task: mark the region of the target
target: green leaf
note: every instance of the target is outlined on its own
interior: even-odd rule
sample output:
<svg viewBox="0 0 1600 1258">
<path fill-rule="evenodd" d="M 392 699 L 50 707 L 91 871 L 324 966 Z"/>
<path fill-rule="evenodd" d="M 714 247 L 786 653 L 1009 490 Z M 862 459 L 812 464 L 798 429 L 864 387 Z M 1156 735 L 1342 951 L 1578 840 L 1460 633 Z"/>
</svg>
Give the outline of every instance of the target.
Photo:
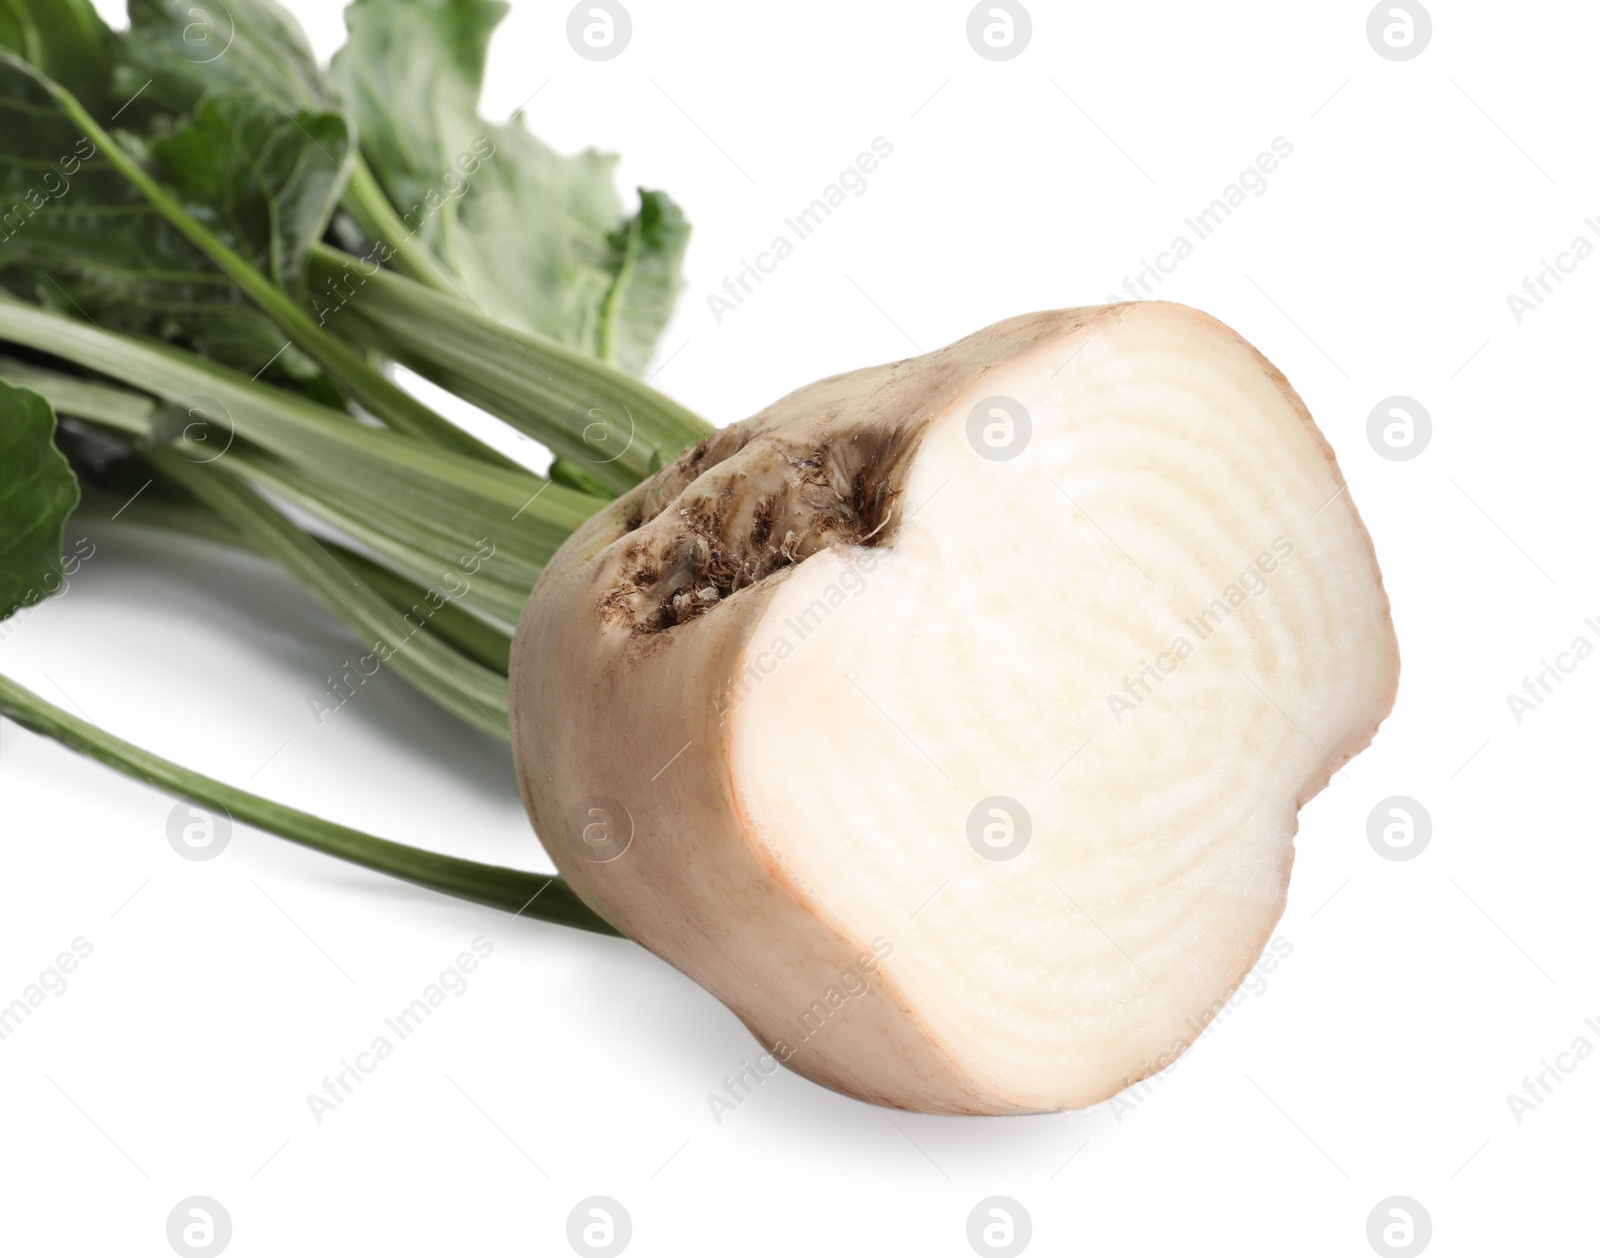
<svg viewBox="0 0 1600 1258">
<path fill-rule="evenodd" d="M 290 293 L 276 283 L 244 252 L 201 221 L 147 165 L 134 136 L 122 143 L 99 125 L 70 93 L 9 52 L 0 52 L 0 103 L 44 129 L 51 123 L 81 129 L 80 142 L 90 146 L 85 162 L 101 157 L 179 235 L 256 305 L 288 339 L 251 373 L 254 379 L 294 345 L 307 352 L 377 418 L 392 427 L 491 464 L 508 464 L 504 456 L 455 426 L 387 377 L 365 356 L 325 330 Z M 41 280 L 103 333 L 103 323 L 49 271 L 38 265 L 33 299 L 59 309 Z M 138 281 L 155 285 L 196 278 L 148 271 L 134 273 Z M 104 312 L 114 322 L 143 313 L 131 302 Z M 49 245 L 49 222 L 45 219 L 31 238 Z M 91 280 L 102 282 L 118 278 L 91 265 Z M 273 253 L 273 239 L 255 241 L 257 255 Z M 226 221 L 225 206 L 196 207 Z M 250 180 L 245 186 L 269 196 L 293 188 L 260 189 Z M 67 252 L 60 261 L 75 266 L 83 260 Z M 139 213 L 138 207 L 120 205 L 111 212 Z M 304 143 L 322 153 L 315 139 L 306 134 Z M 169 334 L 161 339 L 182 342 L 182 336 Z M 27 250 L 15 256 L 25 267 Z M 271 107 L 255 101 L 262 111 Z"/>
<path fill-rule="evenodd" d="M 279 354 L 287 340 L 278 327 L 124 177 L 35 77 L 10 59 L 0 57 L 0 207 L 0 286 L 29 301 L 117 330 L 167 341 L 253 374 Z M 347 145 L 342 119 L 323 114 L 288 120 L 263 102 L 232 98 L 209 102 L 191 122 L 156 146 L 170 155 L 171 170 L 157 170 L 176 183 L 179 196 L 244 257 L 287 278 L 289 267 L 303 272 L 304 254 L 332 213 Z M 307 381 L 319 375 L 317 365 L 295 348 L 273 360 L 271 379 Z M 126 143 L 148 163 L 156 161 L 130 136 Z"/>
<path fill-rule="evenodd" d="M 111 78 L 113 35 L 88 0 L 0 0 L 0 47 L 7 47 L 73 92 L 97 118 L 104 115 Z"/>
<path fill-rule="evenodd" d="M 0 381 L 0 620 L 43 600 L 61 587 L 64 527 L 67 519 L 79 501 L 79 485 L 67 462 L 54 443 L 56 419 L 48 403 L 36 393 Z"/>
<path fill-rule="evenodd" d="M 141 129 L 157 118 L 187 115 L 207 93 L 251 92 L 285 113 L 338 111 L 338 102 L 295 18 L 271 0 L 128 0 L 129 29 L 119 40 L 116 85 L 122 101 L 138 96 L 120 122 Z"/>
<path fill-rule="evenodd" d="M 662 193 L 644 193 L 639 215 L 626 219 L 614 186 L 615 157 L 592 151 L 561 157 L 528 133 L 517 116 L 504 125 L 486 123 L 477 112 L 488 40 L 508 8 L 498 0 L 357 0 L 345 11 L 350 40 L 333 60 L 332 75 L 357 126 L 363 158 L 406 227 L 448 273 L 459 293 L 495 321 L 550 337 L 637 373 L 644 368 L 670 313 L 689 230 L 680 210 Z M 372 236 L 385 230 L 358 204 L 347 203 Z"/>
<path fill-rule="evenodd" d="M 151 150 L 163 174 L 188 211 L 238 253 L 291 293 L 303 293 L 306 253 L 323 235 L 342 194 L 349 150 L 348 132 L 343 117 L 332 113 L 285 114 L 255 96 L 243 94 L 204 98 L 179 132 L 155 141 Z"/>
<path fill-rule="evenodd" d="M 637 374 L 642 373 L 670 317 L 682 284 L 682 264 L 692 230 L 680 208 L 662 192 L 639 188 L 640 211 L 608 238 L 607 268 L 617 277 L 602 309 L 598 356 Z"/>
</svg>

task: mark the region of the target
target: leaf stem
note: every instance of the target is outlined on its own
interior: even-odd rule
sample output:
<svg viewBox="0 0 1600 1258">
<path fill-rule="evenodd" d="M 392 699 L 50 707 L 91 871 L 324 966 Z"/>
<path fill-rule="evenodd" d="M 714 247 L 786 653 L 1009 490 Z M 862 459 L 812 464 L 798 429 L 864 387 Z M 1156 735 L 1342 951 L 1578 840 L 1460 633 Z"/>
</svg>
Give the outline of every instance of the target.
<svg viewBox="0 0 1600 1258">
<path fill-rule="evenodd" d="M 395 843 L 317 817 L 221 783 L 156 756 L 54 706 L 7 677 L 0 675 L 0 715 L 127 775 L 209 808 L 221 809 L 238 821 L 272 832 L 308 848 L 443 893 L 524 916 L 608 935 L 621 934 L 586 906 L 560 877 L 483 864 Z"/>
<path fill-rule="evenodd" d="M 508 738 L 508 696 L 505 678 L 450 647 L 443 639 L 422 633 L 437 606 L 447 605 L 450 596 L 443 592 L 402 613 L 372 587 L 361 582 L 311 536 L 245 484 L 217 464 L 198 466 L 170 450 L 140 449 L 141 456 L 238 529 L 290 571 L 332 613 L 356 630 L 370 651 L 362 660 L 375 660 L 373 671 L 386 662 L 435 702 L 473 726 L 503 739 Z M 456 582 L 465 590 L 465 579 Z"/>
<path fill-rule="evenodd" d="M 268 548 L 197 501 L 176 501 L 147 492 L 127 503 L 103 490 L 89 486 L 77 513 L 106 522 L 115 517 L 122 523 L 210 542 L 271 560 Z M 435 611 L 422 632 L 436 636 L 468 658 L 502 676 L 508 675 L 511 638 L 506 630 L 456 605 L 447 603 Z M 335 541 L 323 537 L 319 544 L 339 566 L 375 589 L 394 608 L 404 613 L 427 598 L 427 588 L 407 576 Z"/>
<path fill-rule="evenodd" d="M 623 256 L 613 283 L 601 306 L 597 356 L 608 363 L 616 360 L 616 333 L 623 297 L 633 278 L 642 232 L 642 213 L 629 221 Z"/>
<path fill-rule="evenodd" d="M 218 401 L 241 436 L 286 460 L 355 482 L 379 473 L 397 478 L 383 487 L 408 511 L 428 510 L 442 525 L 501 536 L 508 518 L 524 526 L 520 531 L 545 559 L 571 532 L 605 504 L 604 500 L 551 485 L 527 471 L 497 466 L 433 446 L 407 435 L 350 422 L 350 417 L 274 386 L 252 381 L 226 367 L 163 344 L 108 332 L 84 322 L 11 300 L 0 291 L 0 338 L 61 358 L 184 406 L 197 398 Z M 26 369 L 17 378 L 51 398 L 52 390 L 31 380 L 47 378 L 44 371 Z"/>
<path fill-rule="evenodd" d="M 394 252 L 394 260 L 410 278 L 435 290 L 445 292 L 459 291 L 460 285 L 449 272 L 417 238 L 416 234 L 395 211 L 373 171 L 357 147 L 352 153 L 352 167 L 341 204 L 352 215 L 369 238 L 375 243 L 389 246 Z"/>
<path fill-rule="evenodd" d="M 392 271 L 362 266 L 359 259 L 319 244 L 311 249 L 307 267 L 314 286 L 338 285 L 359 268 L 360 280 L 339 315 L 341 334 L 404 365 L 546 445 L 555 455 L 581 467 L 612 495 L 624 492 L 714 430 L 708 422 L 634 376 L 551 338 L 504 324 L 454 293 L 436 291 Z"/>
</svg>

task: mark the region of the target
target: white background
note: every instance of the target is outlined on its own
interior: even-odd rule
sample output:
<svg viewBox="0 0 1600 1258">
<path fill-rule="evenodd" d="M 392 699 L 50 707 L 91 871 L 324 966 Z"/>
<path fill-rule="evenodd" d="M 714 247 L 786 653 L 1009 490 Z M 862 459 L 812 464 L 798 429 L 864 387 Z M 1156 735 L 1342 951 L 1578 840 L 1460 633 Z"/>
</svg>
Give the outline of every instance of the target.
<svg viewBox="0 0 1600 1258">
<path fill-rule="evenodd" d="M 486 109 L 501 117 L 526 98 L 531 128 L 563 151 L 592 144 L 624 153 L 623 184 L 667 188 L 696 223 L 687 287 L 654 383 L 722 424 L 817 376 L 936 347 L 1008 314 L 1101 301 L 1279 135 L 1294 152 L 1160 292 L 1219 315 L 1286 371 L 1335 447 L 1384 569 L 1405 662 L 1398 706 L 1373 745 L 1304 811 L 1283 937 L 1293 954 L 1136 1105 L 1041 1117 L 967 1120 L 883 1112 L 781 1072 L 718 1124 L 706 1100 L 756 1047 L 730 1012 L 637 946 L 518 920 L 380 879 L 242 827 L 218 860 L 187 863 L 166 842 L 171 801 L 8 725 L 0 733 L 0 1002 L 11 1000 L 78 935 L 94 953 L 0 1050 L 0 1225 L 6 1253 L 163 1255 L 167 1211 L 192 1193 L 221 1200 L 235 1224 L 229 1254 L 561 1254 L 572 1205 L 594 1193 L 624 1202 L 643 1255 L 967 1254 L 967 1212 L 993 1193 L 1024 1203 L 1038 1253 L 1365 1254 L 1368 1211 L 1394 1193 L 1425 1204 L 1437 1255 L 1593 1252 L 1600 1054 L 1517 1124 L 1505 1098 L 1600 1018 L 1594 805 L 1596 657 L 1519 726 L 1504 698 L 1596 619 L 1594 371 L 1600 260 L 1590 260 L 1519 326 L 1505 298 L 1600 213 L 1593 64 L 1600 10 L 1585 5 L 1432 3 L 1433 43 L 1411 62 L 1382 60 L 1367 43 L 1365 3 L 1034 4 L 1031 46 L 1005 64 L 981 60 L 965 41 L 966 3 L 630 3 L 634 39 L 614 62 L 582 61 L 565 42 L 566 5 L 518 2 L 493 53 Z M 522 817 L 505 748 L 450 722 L 385 672 L 320 729 L 305 702 L 352 644 L 310 600 L 269 569 L 111 527 L 71 587 L 0 642 L 0 670 L 121 734 L 211 775 L 390 837 L 496 862 L 550 868 Z M 719 327 L 705 299 L 880 134 L 895 147 L 869 184 Z M 319 1126 L 305 1100 L 479 934 L 495 948 L 470 983 Z M 1432 444 L 1409 463 L 1379 458 L 1364 433 L 1372 405 L 1393 393 L 1416 397 L 1433 416 Z M 1431 846 L 1408 863 L 1383 860 L 1366 841 L 1367 812 L 1396 793 L 1422 801 L 1434 820 Z M 342 39 L 336 4 L 293 2 L 323 56 Z"/>
</svg>

